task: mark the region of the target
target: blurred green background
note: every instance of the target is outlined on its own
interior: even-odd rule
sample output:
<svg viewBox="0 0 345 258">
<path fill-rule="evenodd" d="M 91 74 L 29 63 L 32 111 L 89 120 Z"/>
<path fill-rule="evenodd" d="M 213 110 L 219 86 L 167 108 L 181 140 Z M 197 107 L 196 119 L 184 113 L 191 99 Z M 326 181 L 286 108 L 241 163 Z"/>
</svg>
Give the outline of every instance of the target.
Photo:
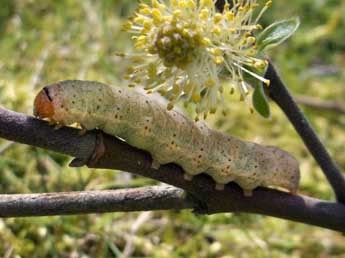
<svg viewBox="0 0 345 258">
<path fill-rule="evenodd" d="M 170 212 L 119 213 L 96 215 L 46 217 L 42 218 L 0 219 L 0 257 L 15 257 L 219 257 L 224 258 L 239 257 L 345 257 L 345 236 L 328 230 L 258 215 L 238 214 L 224 214 L 208 216 L 197 216 L 188 211 Z M 137 5 L 137 1 L 125 0 L 63 0 L 57 1 L 35 0 L 0 0 L 0 106 L 31 115 L 34 96 L 43 85 L 64 79 L 90 79 L 121 86 L 121 75 L 124 70 L 123 62 L 114 55 L 116 51 L 131 51 L 129 36 L 121 31 L 121 25 Z M 296 95 L 312 96 L 321 100 L 331 100 L 345 103 L 345 18 L 345 0 L 300 0 L 276 1 L 261 22 L 266 25 L 277 19 L 300 16 L 302 24 L 299 30 L 290 40 L 269 53 L 292 92 Z M 71 158 L 24 145 L 14 144 L 0 139 L 0 193 L 24 193 L 103 189 L 151 185 L 159 182 L 118 171 L 97 171 L 84 168 L 78 169 L 67 168 Z M 216 115 L 209 118 L 208 123 L 213 127 L 248 140 L 280 147 L 294 154 L 301 163 L 302 177 L 300 193 L 311 196 L 333 200 L 333 194 L 323 175 L 280 110 L 272 102 L 272 120 L 265 120 L 256 115 L 251 115 L 235 97 L 229 97 L 229 112 L 227 117 Z M 307 107 L 303 108 L 325 144 L 341 167 L 345 170 L 345 115 Z"/>
</svg>

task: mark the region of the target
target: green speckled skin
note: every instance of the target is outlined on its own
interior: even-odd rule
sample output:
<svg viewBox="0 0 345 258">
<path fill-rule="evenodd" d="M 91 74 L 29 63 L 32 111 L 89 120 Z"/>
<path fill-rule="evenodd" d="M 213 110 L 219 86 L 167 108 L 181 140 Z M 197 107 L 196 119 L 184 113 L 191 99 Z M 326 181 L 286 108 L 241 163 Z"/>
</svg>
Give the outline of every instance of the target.
<svg viewBox="0 0 345 258">
<path fill-rule="evenodd" d="M 155 166 L 168 163 L 175 163 L 181 166 L 188 175 L 192 176 L 201 173 L 207 173 L 215 180 L 218 186 L 233 181 L 242 187 L 247 192 L 259 186 L 273 186 L 282 187 L 292 192 L 297 191 L 300 176 L 298 163 L 292 155 L 276 147 L 263 146 L 255 143 L 247 142 L 211 129 L 204 122 L 193 122 L 176 110 L 167 111 L 165 107 L 145 96 L 129 89 L 111 87 L 97 82 L 85 81 L 63 81 L 47 87 L 55 108 L 54 120 L 65 125 L 77 122 L 89 130 L 98 128 L 109 134 L 120 137 L 125 140 L 128 144 L 147 151 L 151 153 Z"/>
</svg>

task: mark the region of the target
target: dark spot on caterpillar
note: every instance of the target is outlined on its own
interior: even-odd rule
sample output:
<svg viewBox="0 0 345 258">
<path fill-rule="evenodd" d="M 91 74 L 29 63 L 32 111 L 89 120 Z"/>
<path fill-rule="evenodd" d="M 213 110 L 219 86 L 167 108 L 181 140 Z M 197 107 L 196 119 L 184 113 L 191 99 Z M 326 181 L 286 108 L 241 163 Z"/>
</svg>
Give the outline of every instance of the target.
<svg viewBox="0 0 345 258">
<path fill-rule="evenodd" d="M 176 137 L 178 135 L 174 134 L 173 133 L 173 137 Z"/>
<path fill-rule="evenodd" d="M 170 143 L 173 145 L 176 143 L 173 141 Z"/>
<path fill-rule="evenodd" d="M 75 104 L 75 101 L 72 101 L 72 104 Z"/>
<path fill-rule="evenodd" d="M 146 126 L 143 128 L 146 130 L 149 128 Z"/>
<path fill-rule="evenodd" d="M 76 94 L 73 94 L 73 97 L 76 98 L 77 97 Z"/>
<path fill-rule="evenodd" d="M 148 104 L 149 104 L 149 101 L 148 100 L 144 101 Z"/>
<path fill-rule="evenodd" d="M 60 107 L 62 110 L 64 107 L 63 103 Z"/>
<path fill-rule="evenodd" d="M 118 115 L 115 115 L 114 118 L 117 119 L 118 117 Z"/>
<path fill-rule="evenodd" d="M 102 99 L 101 98 L 97 99 L 100 101 L 98 102 L 102 102 Z"/>
<path fill-rule="evenodd" d="M 254 168 L 258 168 L 257 164 L 256 166 L 255 164 Z"/>
<path fill-rule="evenodd" d="M 225 168 L 230 169 L 230 166 L 229 165 Z"/>
<path fill-rule="evenodd" d="M 120 107 L 117 107 L 117 110 L 120 111 Z"/>
<path fill-rule="evenodd" d="M 120 116 L 119 119 L 122 119 L 123 117 L 124 116 Z"/>
<path fill-rule="evenodd" d="M 119 91 L 117 92 L 121 94 L 123 92 L 121 90 L 117 90 Z"/>
<path fill-rule="evenodd" d="M 96 108 L 98 111 L 100 108 L 100 106 L 98 104 Z"/>
<path fill-rule="evenodd" d="M 200 151 L 204 151 L 203 147 L 202 149 L 201 147 Z"/>
<path fill-rule="evenodd" d="M 233 159 L 228 159 L 229 162 L 233 161 L 231 160 Z"/>
<path fill-rule="evenodd" d="M 198 157 L 199 159 L 202 158 L 202 155 L 199 155 Z"/>
</svg>

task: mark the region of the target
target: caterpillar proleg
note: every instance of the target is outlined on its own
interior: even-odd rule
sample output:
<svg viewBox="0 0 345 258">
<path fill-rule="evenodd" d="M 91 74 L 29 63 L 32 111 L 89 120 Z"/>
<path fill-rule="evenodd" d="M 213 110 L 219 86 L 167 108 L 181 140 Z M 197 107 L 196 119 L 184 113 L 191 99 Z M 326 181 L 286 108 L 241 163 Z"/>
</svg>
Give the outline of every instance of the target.
<svg viewBox="0 0 345 258">
<path fill-rule="evenodd" d="M 157 167 L 162 164 L 175 163 L 181 166 L 185 172 L 185 178 L 190 179 L 197 174 L 205 173 L 211 176 L 216 183 L 217 189 L 222 189 L 228 182 L 236 182 L 244 191 L 245 195 L 251 195 L 252 190 L 259 186 L 270 186 L 281 187 L 295 193 L 298 187 L 300 176 L 298 161 L 290 154 L 276 147 L 264 146 L 254 143 L 245 141 L 209 128 L 204 122 L 193 122 L 181 113 L 175 110 L 168 111 L 164 106 L 137 92 L 124 88 L 112 87 L 98 82 L 70 80 L 60 82 L 44 87 L 36 97 L 34 105 L 34 115 L 40 118 L 47 118 L 54 123 L 61 125 L 69 125 L 77 122 L 84 128 L 88 130 L 97 128 L 107 133 L 124 139 L 128 144 L 147 151 L 152 155 L 153 166 Z"/>
</svg>

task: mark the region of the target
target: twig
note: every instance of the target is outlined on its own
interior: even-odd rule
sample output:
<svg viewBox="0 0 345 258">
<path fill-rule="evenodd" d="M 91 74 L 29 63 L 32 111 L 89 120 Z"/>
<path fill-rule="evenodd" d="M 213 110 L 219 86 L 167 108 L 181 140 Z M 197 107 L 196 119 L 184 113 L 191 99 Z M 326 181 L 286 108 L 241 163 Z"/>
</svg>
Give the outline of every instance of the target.
<svg viewBox="0 0 345 258">
<path fill-rule="evenodd" d="M 317 109 L 333 111 L 340 114 L 345 114 L 345 104 L 339 103 L 341 102 L 331 101 L 327 101 L 318 99 L 313 97 L 305 96 L 296 96 L 295 98 L 297 103 L 310 107 Z"/>
<path fill-rule="evenodd" d="M 253 197 L 248 198 L 243 196 L 242 190 L 235 184 L 228 184 L 223 192 L 215 190 L 213 179 L 206 175 L 198 175 L 191 181 L 184 180 L 182 169 L 174 164 L 165 165 L 156 170 L 151 168 L 151 158 L 149 154 L 137 149 L 114 137 L 104 135 L 104 143 L 106 147 L 106 152 L 94 167 L 97 168 L 118 169 L 155 179 L 183 189 L 196 198 L 189 198 L 188 205 L 180 203 L 181 199 L 175 199 L 178 204 L 190 208 L 194 208 L 197 213 L 208 214 L 227 212 L 242 212 L 262 214 L 291 220 L 345 232 L 345 205 L 320 200 L 304 196 L 297 196 L 271 189 L 259 188 L 254 191 Z M 94 150 L 98 133 L 90 132 L 82 136 L 78 134 L 79 130 L 71 128 L 63 128 L 56 131 L 45 122 L 22 114 L 0 108 L 0 137 L 11 140 L 55 151 L 76 157 L 82 162 L 88 159 Z M 70 214 L 113 211 L 108 207 L 112 199 L 116 200 L 116 194 L 112 191 L 107 192 L 82 192 L 76 199 L 74 193 L 68 194 L 64 193 L 36 195 L 34 199 L 24 197 L 28 195 L 0 195 L 0 213 L 9 216 L 26 216 L 30 214 L 35 216 L 53 214 Z M 122 199 L 118 204 L 124 211 L 129 210 L 128 203 L 122 201 L 131 201 L 130 195 L 125 195 L 129 198 Z M 175 209 L 179 207 L 166 203 L 165 207 L 163 199 L 161 209 Z M 142 210 L 151 210 L 152 207 L 146 205 L 141 199 L 137 204 L 142 204 Z M 55 197 L 50 199 L 46 200 L 48 195 Z M 78 204 L 78 211 L 73 207 Z M 53 202 L 59 202 L 58 206 Z"/>
<path fill-rule="evenodd" d="M 322 169 L 323 172 L 330 183 L 336 195 L 338 201 L 345 204 L 345 178 L 335 161 L 333 160 L 320 140 L 309 122 L 294 100 L 292 96 L 280 78 L 272 63 L 270 61 L 265 77 L 271 81 L 271 84 L 267 91 L 269 95 L 283 111 L 289 119 L 311 153 Z"/>
<path fill-rule="evenodd" d="M 74 214 L 95 213 L 126 211 L 146 211 L 150 210 L 181 209 L 194 208 L 197 204 L 189 198 L 184 197 L 183 190 L 173 187 L 147 187 L 143 188 L 138 188 L 119 190 L 85 191 L 81 192 L 67 192 L 53 193 L 31 194 L 26 194 L 0 195 L 0 217 L 18 217 L 31 216 L 66 215 Z"/>
</svg>

